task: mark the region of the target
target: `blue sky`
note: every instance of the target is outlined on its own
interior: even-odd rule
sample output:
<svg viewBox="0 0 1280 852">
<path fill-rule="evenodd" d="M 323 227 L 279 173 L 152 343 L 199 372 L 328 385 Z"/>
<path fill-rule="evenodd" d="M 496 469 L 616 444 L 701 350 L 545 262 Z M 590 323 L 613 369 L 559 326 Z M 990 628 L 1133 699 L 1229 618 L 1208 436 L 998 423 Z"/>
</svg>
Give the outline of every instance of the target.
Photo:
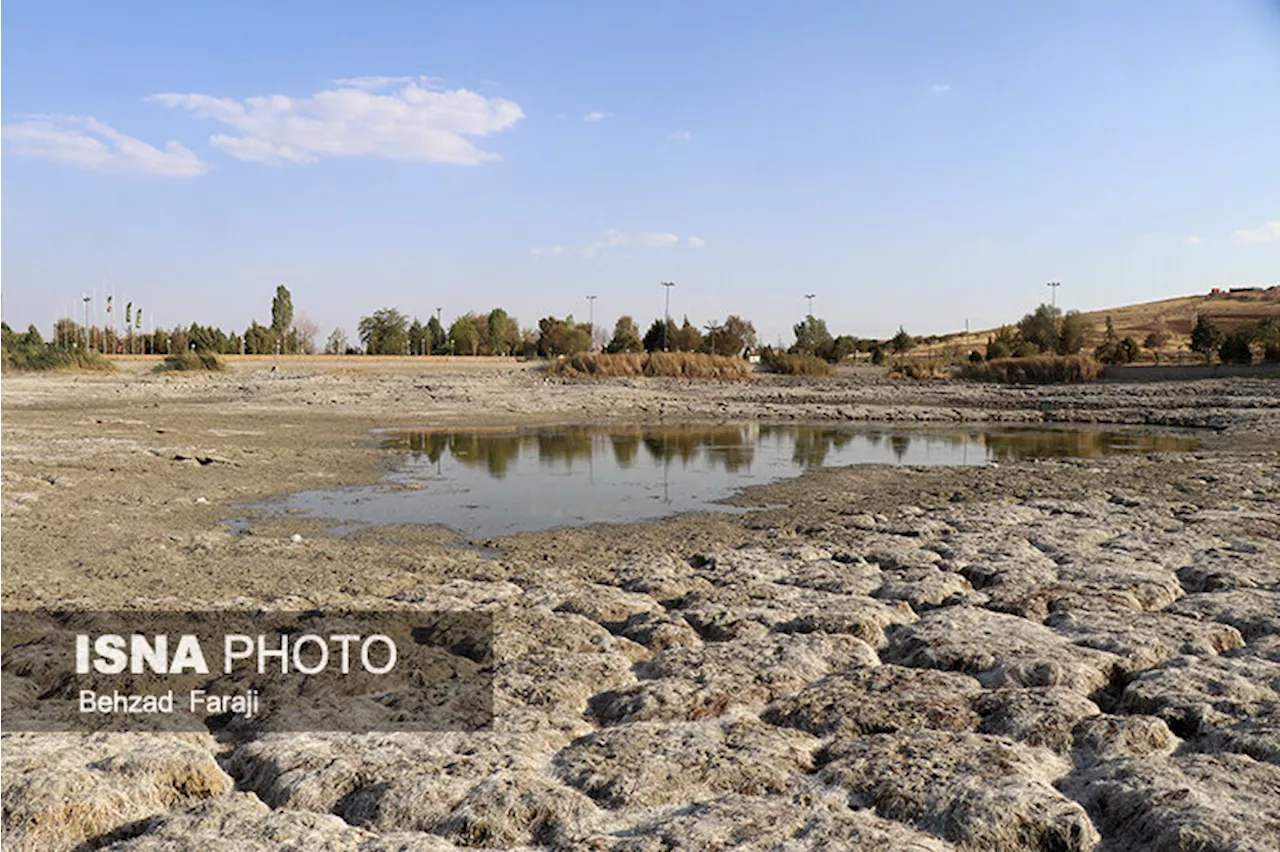
<svg viewBox="0 0 1280 852">
<path fill-rule="evenodd" d="M 734 312 L 754 321 L 763 341 L 789 343 L 810 291 L 833 332 L 868 336 L 987 327 L 1015 319 L 1049 296 L 1045 281 L 1060 280 L 1059 305 L 1088 310 L 1233 286 L 1280 283 L 1280 3 L 1267 0 L 1016 2 L 797 2 L 61 3 L 6 2 L 3 21 L 2 300 L 5 321 L 49 328 L 57 314 L 103 283 L 166 326 L 198 320 L 236 329 L 269 318 L 272 291 L 282 282 L 324 335 L 386 305 L 423 318 L 502 306 L 528 326 L 545 314 L 585 316 L 590 293 L 601 325 L 626 312 L 645 324 L 663 312 L 663 279 L 676 281 L 671 312 L 702 324 Z"/>
</svg>

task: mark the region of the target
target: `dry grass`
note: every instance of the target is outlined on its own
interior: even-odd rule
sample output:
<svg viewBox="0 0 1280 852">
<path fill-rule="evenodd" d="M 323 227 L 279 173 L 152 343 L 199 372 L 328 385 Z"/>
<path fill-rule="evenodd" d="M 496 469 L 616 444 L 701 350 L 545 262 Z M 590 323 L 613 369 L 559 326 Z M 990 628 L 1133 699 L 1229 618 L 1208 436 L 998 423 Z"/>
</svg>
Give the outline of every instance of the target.
<svg viewBox="0 0 1280 852">
<path fill-rule="evenodd" d="M 823 359 L 812 355 L 804 355 L 782 354 L 761 363 L 766 370 L 787 375 L 824 376 L 831 375 L 832 369 L 830 364 Z"/>
<path fill-rule="evenodd" d="M 98 352 L 90 350 L 68 350 L 46 345 L 20 347 L 10 350 L 5 350 L 3 358 L 3 370 L 22 372 L 98 372 L 107 373 L 114 372 L 114 366 Z"/>
<path fill-rule="evenodd" d="M 917 380 L 930 380 L 949 379 L 951 375 L 951 368 L 946 359 L 937 359 L 931 358 L 907 361 L 895 367 L 888 376 L 891 378 Z"/>
<path fill-rule="evenodd" d="M 1006 358 L 961 366 L 959 373 L 960 377 L 984 381 L 1017 384 L 1035 384 L 1076 383 L 1094 381 L 1102 375 L 1102 365 L 1091 356 L 1039 356 L 1027 358 Z"/>
<path fill-rule="evenodd" d="M 734 380 L 747 378 L 751 373 L 750 364 L 743 359 L 695 353 L 655 353 L 639 354 L 580 354 L 553 362 L 548 369 L 552 374 L 573 378 L 652 377 L 670 377 L 696 379 Z"/>
<path fill-rule="evenodd" d="M 212 352 L 202 351 L 177 353 L 168 356 L 154 368 L 154 372 L 183 371 L 210 371 L 219 372 L 227 369 L 226 364 L 220 356 Z"/>
</svg>

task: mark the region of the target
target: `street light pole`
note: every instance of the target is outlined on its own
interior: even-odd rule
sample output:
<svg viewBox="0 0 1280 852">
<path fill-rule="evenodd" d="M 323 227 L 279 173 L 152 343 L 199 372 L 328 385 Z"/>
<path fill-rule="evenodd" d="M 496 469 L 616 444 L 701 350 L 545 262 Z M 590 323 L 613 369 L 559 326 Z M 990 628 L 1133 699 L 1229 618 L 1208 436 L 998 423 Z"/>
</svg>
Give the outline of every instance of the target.
<svg viewBox="0 0 1280 852">
<path fill-rule="evenodd" d="M 91 345 L 91 334 L 89 324 L 89 308 L 90 296 L 84 295 L 82 298 L 84 303 L 85 319 L 85 348 L 87 352 Z"/>
<path fill-rule="evenodd" d="M 1052 281 L 1053 282 L 1048 282 L 1046 286 L 1050 287 L 1052 295 L 1051 302 L 1051 306 L 1056 308 L 1056 290 L 1061 286 L 1060 282 Z"/>
<path fill-rule="evenodd" d="M 669 351 L 669 347 L 668 334 L 670 322 L 669 303 L 670 289 L 675 286 L 675 282 L 664 281 L 660 284 L 665 288 L 666 294 L 666 298 L 664 312 L 663 339 L 663 351 Z"/>
<path fill-rule="evenodd" d="M 586 298 L 589 303 L 589 325 L 591 337 L 591 342 L 590 351 L 594 353 L 595 349 L 594 312 L 594 302 L 598 296 L 595 295 L 587 295 Z"/>
<path fill-rule="evenodd" d="M 816 294 L 811 293 L 804 296 L 808 301 L 809 305 L 808 316 L 812 317 L 813 315 L 812 304 Z"/>
<path fill-rule="evenodd" d="M 438 307 L 436 308 L 437 318 L 437 324 L 443 334 L 443 329 L 441 316 L 442 308 Z M 431 342 L 434 347 L 434 340 Z"/>
</svg>

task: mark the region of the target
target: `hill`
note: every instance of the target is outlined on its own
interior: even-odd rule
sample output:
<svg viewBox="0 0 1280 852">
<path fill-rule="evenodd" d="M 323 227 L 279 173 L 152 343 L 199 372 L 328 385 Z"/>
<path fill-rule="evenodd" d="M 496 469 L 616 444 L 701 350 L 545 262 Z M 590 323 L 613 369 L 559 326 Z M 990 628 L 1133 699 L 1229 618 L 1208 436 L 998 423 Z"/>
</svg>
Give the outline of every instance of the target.
<svg viewBox="0 0 1280 852">
<path fill-rule="evenodd" d="M 1280 284 L 1266 289 L 1246 289 L 1181 297 L 1083 313 L 1091 321 L 1092 329 L 1085 347 L 1092 348 L 1101 342 L 1109 316 L 1119 337 L 1131 336 L 1140 343 L 1161 323 L 1171 335 L 1170 342 L 1161 350 L 1169 352 L 1189 350 L 1189 335 L 1198 315 L 1204 314 L 1223 331 L 1230 331 L 1242 323 L 1280 315 Z M 947 335 L 933 344 L 923 345 L 912 351 L 912 355 L 941 355 L 952 349 L 964 352 L 974 349 L 983 351 L 987 340 L 997 329 Z M 1021 317 L 1011 317 L 1009 325 L 1015 324 Z"/>
</svg>

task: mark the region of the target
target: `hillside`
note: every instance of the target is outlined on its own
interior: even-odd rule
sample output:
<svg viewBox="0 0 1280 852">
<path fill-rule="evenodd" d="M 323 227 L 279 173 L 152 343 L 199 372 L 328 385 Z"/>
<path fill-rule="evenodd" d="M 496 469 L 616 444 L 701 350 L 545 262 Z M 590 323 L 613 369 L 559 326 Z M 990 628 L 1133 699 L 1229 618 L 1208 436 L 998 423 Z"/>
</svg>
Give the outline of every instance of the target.
<svg viewBox="0 0 1280 852">
<path fill-rule="evenodd" d="M 1087 346 L 1092 347 L 1102 340 L 1107 316 L 1111 318 L 1116 332 L 1121 338 L 1130 336 L 1141 342 L 1162 321 L 1172 336 L 1164 351 L 1172 352 L 1189 349 L 1189 335 L 1197 315 L 1204 314 L 1224 331 L 1229 331 L 1244 322 L 1257 320 L 1269 316 L 1280 316 L 1280 285 L 1264 289 L 1187 296 L 1084 313 L 1094 326 Z M 961 333 L 913 350 L 912 355 L 941 354 L 953 348 L 964 352 L 976 348 L 981 351 L 996 328 L 966 333 Z M 1008 324 L 1015 325 L 1021 317 L 1011 317 Z"/>
</svg>

